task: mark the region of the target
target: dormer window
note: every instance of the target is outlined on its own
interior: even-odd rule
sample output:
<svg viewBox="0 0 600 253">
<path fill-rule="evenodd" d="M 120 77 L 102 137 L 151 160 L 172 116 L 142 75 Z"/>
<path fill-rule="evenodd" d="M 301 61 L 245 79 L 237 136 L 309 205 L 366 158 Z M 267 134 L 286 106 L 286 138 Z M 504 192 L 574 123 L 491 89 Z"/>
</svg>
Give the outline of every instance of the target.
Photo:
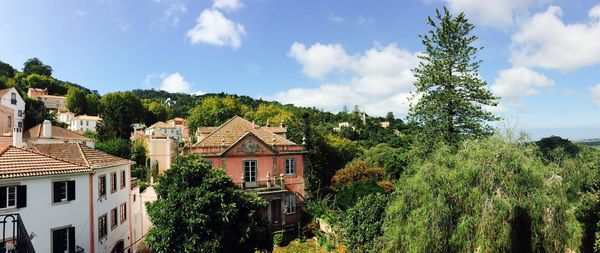
<svg viewBox="0 0 600 253">
<path fill-rule="evenodd" d="M 16 93 L 11 93 L 11 104 L 15 105 L 17 104 Z"/>
</svg>

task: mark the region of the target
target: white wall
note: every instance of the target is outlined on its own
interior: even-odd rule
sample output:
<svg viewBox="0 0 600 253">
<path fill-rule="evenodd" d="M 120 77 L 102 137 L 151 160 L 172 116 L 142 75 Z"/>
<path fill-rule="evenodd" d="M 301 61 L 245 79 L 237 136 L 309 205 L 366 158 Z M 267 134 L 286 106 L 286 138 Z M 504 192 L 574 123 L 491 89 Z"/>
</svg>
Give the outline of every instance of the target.
<svg viewBox="0 0 600 253">
<path fill-rule="evenodd" d="M 131 213 L 129 221 L 130 221 L 132 230 L 133 239 L 134 243 L 137 242 L 136 245 L 140 243 L 138 242 L 142 237 L 144 235 L 143 231 L 142 222 L 142 210 L 145 210 L 145 207 L 140 195 L 139 187 L 134 187 L 130 192 Z M 136 249 L 136 246 L 133 246 L 133 249 Z"/>
<path fill-rule="evenodd" d="M 15 88 L 11 88 L 11 91 L 7 92 L 3 97 L 0 97 L 0 102 L 1 104 L 10 108 L 14 110 L 14 122 L 13 127 L 17 127 L 19 125 L 18 122 L 22 122 L 21 123 L 24 128 L 25 108 L 25 102 Z M 11 93 L 16 93 L 16 97 L 17 103 L 15 104 L 11 104 Z M 19 117 L 18 111 L 21 110 L 22 112 L 21 116 Z"/>
<path fill-rule="evenodd" d="M 125 247 L 129 246 L 132 242 L 130 236 L 130 224 L 129 220 L 131 211 L 128 209 L 127 221 L 123 223 L 120 222 L 120 212 L 119 207 L 123 202 L 127 202 L 127 208 L 131 210 L 131 203 L 129 202 L 130 190 L 130 165 L 121 165 L 100 169 L 95 169 L 93 179 L 94 186 L 93 189 L 94 217 L 94 236 L 96 252 L 98 253 L 105 252 L 110 252 L 115 244 L 120 240 L 123 240 Z M 107 237 L 99 241 L 99 227 L 98 218 L 106 213 L 107 216 Z M 106 175 L 106 186 L 107 188 L 105 197 L 99 198 L 98 191 L 99 193 L 98 176 Z M 118 226 L 113 230 L 111 227 L 110 216 L 110 212 L 113 208 L 117 208 L 118 212 Z M 111 172 L 117 172 L 117 192 L 111 193 L 110 189 L 110 176 Z M 126 184 L 125 188 L 120 188 L 120 182 L 121 178 L 120 171 L 126 171 Z"/>
<path fill-rule="evenodd" d="M 95 120 L 86 120 L 74 119 L 70 121 L 69 128 L 72 131 L 87 131 L 96 132 L 97 121 Z"/>
<path fill-rule="evenodd" d="M 78 174 L 60 175 L 49 177 L 40 177 L 24 178 L 17 180 L 3 180 L 0 185 L 5 186 L 18 184 L 21 185 L 27 185 L 27 203 L 26 207 L 15 209 L 3 209 L 0 213 L 19 213 L 21 216 L 26 229 L 29 234 L 35 234 L 35 236 L 31 241 L 36 252 L 51 252 L 51 229 L 72 225 L 75 229 L 75 245 L 82 247 L 86 252 L 90 252 L 89 243 L 90 239 L 89 202 L 89 174 Z M 64 203 L 52 204 L 53 195 L 52 184 L 55 181 L 65 181 L 68 180 L 75 180 L 76 193 L 75 200 Z"/>
</svg>

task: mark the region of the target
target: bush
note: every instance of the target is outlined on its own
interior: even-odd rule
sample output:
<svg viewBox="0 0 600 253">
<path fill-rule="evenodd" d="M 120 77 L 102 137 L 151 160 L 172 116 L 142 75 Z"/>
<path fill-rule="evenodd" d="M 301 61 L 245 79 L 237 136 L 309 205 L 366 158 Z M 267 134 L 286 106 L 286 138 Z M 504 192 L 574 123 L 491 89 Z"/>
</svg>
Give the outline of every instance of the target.
<svg viewBox="0 0 600 253">
<path fill-rule="evenodd" d="M 282 233 L 277 233 L 273 235 L 273 244 L 276 246 L 281 246 L 283 241 L 283 237 Z"/>
<path fill-rule="evenodd" d="M 343 239 L 351 252 L 379 252 L 381 249 L 381 243 L 380 238 L 383 234 L 382 226 L 385 219 L 385 210 L 387 203 L 385 194 L 371 194 L 360 199 L 355 206 L 349 209 L 346 213 L 345 218 L 341 220 L 340 225 L 342 229 Z"/>
<path fill-rule="evenodd" d="M 131 152 L 130 148 L 130 144 L 126 141 L 122 139 L 110 139 L 105 141 L 99 142 L 96 144 L 96 148 L 107 153 L 126 159 L 130 159 Z"/>
</svg>

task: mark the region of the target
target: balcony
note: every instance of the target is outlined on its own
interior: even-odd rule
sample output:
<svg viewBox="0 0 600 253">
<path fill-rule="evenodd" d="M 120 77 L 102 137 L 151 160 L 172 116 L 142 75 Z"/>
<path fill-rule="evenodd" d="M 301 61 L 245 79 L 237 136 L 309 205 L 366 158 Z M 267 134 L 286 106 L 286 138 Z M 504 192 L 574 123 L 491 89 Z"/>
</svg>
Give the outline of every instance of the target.
<svg viewBox="0 0 600 253">
<path fill-rule="evenodd" d="M 243 189 L 251 190 L 256 192 L 260 195 L 263 194 L 283 192 L 287 191 L 285 187 L 285 175 L 281 174 L 283 175 L 271 177 L 269 174 L 264 180 L 249 181 L 245 181 L 244 177 L 241 178 L 240 187 Z"/>
<path fill-rule="evenodd" d="M 19 253 L 35 253 L 34 249 L 24 225 L 19 214 L 0 214 L 0 226 L 2 230 L 2 239 L 0 242 L 0 252 Z"/>
</svg>

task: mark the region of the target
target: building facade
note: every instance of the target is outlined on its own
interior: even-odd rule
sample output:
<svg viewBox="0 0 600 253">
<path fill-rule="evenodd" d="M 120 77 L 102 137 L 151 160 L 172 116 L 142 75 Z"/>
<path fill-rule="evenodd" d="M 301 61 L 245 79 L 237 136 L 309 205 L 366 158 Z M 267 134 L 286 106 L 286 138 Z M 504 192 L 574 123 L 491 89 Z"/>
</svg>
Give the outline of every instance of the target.
<svg viewBox="0 0 600 253">
<path fill-rule="evenodd" d="M 168 136 L 179 142 L 183 141 L 183 130 L 181 129 L 177 126 L 168 124 L 160 121 L 145 129 L 144 132 L 147 136 L 155 135 L 160 132 L 162 134 L 166 136 Z"/>
<path fill-rule="evenodd" d="M 5 116 L 3 119 L 5 125 L 8 128 L 3 130 L 7 133 L 12 132 L 12 128 L 23 128 L 24 124 L 25 114 L 25 103 L 23 99 L 14 87 L 0 90 L 0 105 L 6 109 L 3 109 Z M 11 118 L 10 113 L 11 110 L 13 114 Z"/>
<path fill-rule="evenodd" d="M 39 100 L 43 102 L 44 106 L 49 109 L 52 109 L 58 111 L 67 111 L 66 106 L 66 98 L 65 96 L 61 96 L 49 95 L 47 89 L 43 89 L 29 88 L 28 91 L 28 95 L 30 98 L 34 98 Z"/>
<path fill-rule="evenodd" d="M 77 132 L 84 132 L 88 131 L 96 133 L 95 132 L 97 131 L 97 127 L 98 123 L 102 120 L 100 117 L 96 116 L 82 115 L 77 115 L 79 116 L 75 116 L 68 122 L 69 126 L 69 130 Z"/>
<path fill-rule="evenodd" d="M 262 213 L 263 219 L 267 220 L 275 231 L 295 229 L 300 220 L 302 212 L 302 203 L 305 198 L 304 183 L 304 158 L 305 150 L 304 146 L 290 141 L 283 136 L 284 130 L 277 133 L 269 131 L 269 127 L 261 127 L 240 117 L 236 116 L 206 135 L 190 148 L 189 152 L 193 154 L 201 154 L 213 167 L 223 169 L 241 188 L 257 192 L 260 196 L 268 202 L 268 206 Z"/>
</svg>

